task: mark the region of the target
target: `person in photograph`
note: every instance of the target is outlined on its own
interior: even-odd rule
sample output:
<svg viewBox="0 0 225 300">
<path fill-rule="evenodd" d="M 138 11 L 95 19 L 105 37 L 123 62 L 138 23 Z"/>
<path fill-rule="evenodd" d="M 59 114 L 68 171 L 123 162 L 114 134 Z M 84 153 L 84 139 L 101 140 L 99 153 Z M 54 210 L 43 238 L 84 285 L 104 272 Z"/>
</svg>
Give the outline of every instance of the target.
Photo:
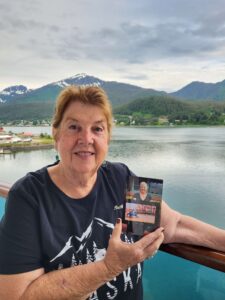
<svg viewBox="0 0 225 300">
<path fill-rule="evenodd" d="M 81 87 L 69 86 L 62 91 L 57 100 L 52 124 L 55 143 L 60 158 L 57 162 L 30 173 L 17 181 L 10 190 L 7 198 L 5 216 L 1 219 L 0 230 L 0 300 L 7 300 L 71 299 L 75 300 L 92 299 L 143 300 L 142 276 L 144 260 L 154 255 L 162 243 L 184 243 L 204 246 L 219 250 L 225 251 L 225 231 L 190 217 L 183 215 L 172 209 L 163 201 L 161 215 L 161 227 L 154 231 L 140 238 L 122 233 L 122 219 L 126 186 L 129 176 L 133 174 L 125 164 L 105 161 L 108 151 L 112 129 L 112 113 L 110 103 L 105 92 L 100 87 L 92 86 Z"/>
<path fill-rule="evenodd" d="M 134 200 L 138 203 L 145 204 L 149 204 L 151 200 L 150 192 L 149 194 L 148 192 L 148 185 L 145 181 L 141 181 L 143 182 L 140 182 L 139 187 L 139 192 L 134 194 Z"/>
</svg>

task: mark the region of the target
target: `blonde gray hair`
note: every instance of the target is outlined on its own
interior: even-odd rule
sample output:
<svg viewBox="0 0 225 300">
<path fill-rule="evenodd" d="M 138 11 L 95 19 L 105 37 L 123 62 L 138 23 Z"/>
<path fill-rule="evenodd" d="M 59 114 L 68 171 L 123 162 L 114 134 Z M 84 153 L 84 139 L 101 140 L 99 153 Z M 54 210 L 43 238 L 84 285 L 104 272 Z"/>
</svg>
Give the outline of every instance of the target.
<svg viewBox="0 0 225 300">
<path fill-rule="evenodd" d="M 59 128 L 65 112 L 70 103 L 75 102 L 80 102 L 84 104 L 94 105 L 102 109 L 103 113 L 106 118 L 109 137 L 111 137 L 112 127 L 113 121 L 112 108 L 110 102 L 106 93 L 102 88 L 94 86 L 79 86 L 71 85 L 62 90 L 58 97 L 56 101 L 55 110 L 52 121 L 52 125 L 55 130 L 53 130 L 53 138 L 56 140 Z"/>
</svg>

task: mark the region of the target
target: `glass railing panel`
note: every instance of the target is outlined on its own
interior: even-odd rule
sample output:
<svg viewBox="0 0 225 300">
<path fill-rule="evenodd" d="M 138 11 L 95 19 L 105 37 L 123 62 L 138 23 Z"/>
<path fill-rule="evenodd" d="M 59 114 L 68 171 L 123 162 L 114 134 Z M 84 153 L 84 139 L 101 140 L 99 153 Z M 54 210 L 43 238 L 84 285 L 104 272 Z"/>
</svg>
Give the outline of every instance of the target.
<svg viewBox="0 0 225 300">
<path fill-rule="evenodd" d="M 145 262 L 144 267 L 144 276 L 143 280 L 144 288 L 144 300 L 172 300 L 176 299 L 183 300 L 222 300 L 225 296 L 225 273 L 221 272 L 181 258 L 176 256 L 159 251 L 155 257 Z"/>
<path fill-rule="evenodd" d="M 4 198 L 0 196 L 0 220 L 2 217 L 4 212 L 5 206 L 5 199 Z"/>
</svg>

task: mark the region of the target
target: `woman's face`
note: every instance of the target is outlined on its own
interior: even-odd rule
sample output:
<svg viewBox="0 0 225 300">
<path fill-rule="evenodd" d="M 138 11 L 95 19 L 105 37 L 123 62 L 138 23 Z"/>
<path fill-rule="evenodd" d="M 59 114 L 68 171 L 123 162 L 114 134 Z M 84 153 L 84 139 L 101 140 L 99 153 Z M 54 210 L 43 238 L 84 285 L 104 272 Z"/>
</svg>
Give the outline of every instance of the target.
<svg viewBox="0 0 225 300">
<path fill-rule="evenodd" d="M 80 174 L 78 175 L 94 175 L 104 160 L 108 151 L 109 136 L 107 126 L 107 122 L 102 110 L 102 109 L 96 106 L 87 104 L 83 104 L 79 102 L 71 102 L 65 112 L 57 134 L 56 147 L 60 155 L 61 163 L 65 171 L 72 172 L 73 175 Z"/>
<path fill-rule="evenodd" d="M 148 189 L 146 184 L 143 182 L 141 182 L 140 185 L 140 193 L 144 194 L 147 193 Z"/>
</svg>

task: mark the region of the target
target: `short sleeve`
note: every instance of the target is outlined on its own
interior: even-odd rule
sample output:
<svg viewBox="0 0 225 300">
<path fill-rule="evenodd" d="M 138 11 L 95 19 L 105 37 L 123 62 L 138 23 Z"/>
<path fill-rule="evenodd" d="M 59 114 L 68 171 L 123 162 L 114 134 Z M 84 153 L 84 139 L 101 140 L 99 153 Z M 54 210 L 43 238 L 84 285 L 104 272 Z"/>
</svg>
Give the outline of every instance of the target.
<svg viewBox="0 0 225 300">
<path fill-rule="evenodd" d="M 41 258 L 41 245 L 40 241 L 38 204 L 32 192 L 32 188 L 28 185 L 20 182 L 15 184 L 10 191 L 6 203 L 6 207 L 5 214 L 2 219 L 0 225 L 0 274 L 14 274 L 31 271 L 42 267 Z"/>
</svg>

